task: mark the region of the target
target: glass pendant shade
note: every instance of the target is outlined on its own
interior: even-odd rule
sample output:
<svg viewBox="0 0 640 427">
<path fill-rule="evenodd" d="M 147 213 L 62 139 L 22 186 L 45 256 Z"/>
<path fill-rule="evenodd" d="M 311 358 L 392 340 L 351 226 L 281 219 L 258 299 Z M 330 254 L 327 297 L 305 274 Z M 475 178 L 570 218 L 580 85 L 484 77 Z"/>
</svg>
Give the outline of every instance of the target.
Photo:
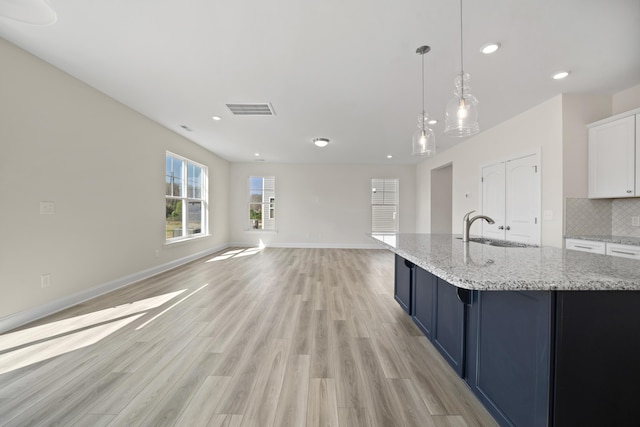
<svg viewBox="0 0 640 427">
<path fill-rule="evenodd" d="M 428 125 L 429 118 L 425 111 L 425 101 L 424 64 L 424 54 L 428 53 L 431 48 L 425 45 L 417 48 L 416 53 L 422 56 L 422 71 L 421 75 L 422 81 L 422 112 L 418 117 L 418 129 L 414 134 L 412 140 L 412 156 L 432 156 L 436 154 L 436 149 L 435 136 L 432 130 Z"/>
<path fill-rule="evenodd" d="M 447 103 L 445 114 L 445 134 L 454 137 L 463 137 L 473 135 L 479 132 L 477 98 L 470 93 L 469 79 L 469 74 L 465 73 L 457 76 L 454 81 L 456 87 L 454 91 L 455 96 Z"/>
<path fill-rule="evenodd" d="M 425 114 L 418 117 L 418 130 L 413 134 L 412 155 L 417 156 L 432 156 L 436 154 L 435 136 L 431 128 L 427 127 L 428 116 Z"/>
</svg>

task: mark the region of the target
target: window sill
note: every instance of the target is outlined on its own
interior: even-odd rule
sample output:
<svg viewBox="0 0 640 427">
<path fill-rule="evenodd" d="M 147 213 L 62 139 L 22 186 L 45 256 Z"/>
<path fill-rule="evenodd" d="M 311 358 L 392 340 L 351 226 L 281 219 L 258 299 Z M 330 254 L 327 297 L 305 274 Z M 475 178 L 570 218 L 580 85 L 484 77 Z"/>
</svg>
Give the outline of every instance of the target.
<svg viewBox="0 0 640 427">
<path fill-rule="evenodd" d="M 199 235 L 187 237 L 177 238 L 169 240 L 165 240 L 164 245 L 164 246 L 168 246 L 180 243 L 182 243 L 189 242 L 212 236 L 209 234 L 201 234 Z"/>
</svg>

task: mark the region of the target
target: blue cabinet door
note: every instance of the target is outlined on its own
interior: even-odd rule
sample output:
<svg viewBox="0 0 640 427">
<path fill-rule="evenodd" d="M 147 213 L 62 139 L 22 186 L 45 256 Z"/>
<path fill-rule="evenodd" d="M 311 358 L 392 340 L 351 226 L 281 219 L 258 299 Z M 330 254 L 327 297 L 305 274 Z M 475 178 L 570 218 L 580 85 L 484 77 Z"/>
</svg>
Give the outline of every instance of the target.
<svg viewBox="0 0 640 427">
<path fill-rule="evenodd" d="M 468 309 L 469 324 L 469 345 L 467 350 L 468 368 L 466 380 L 476 395 L 502 426 L 534 427 L 549 425 L 550 374 L 552 294 L 547 292 L 480 291 Z"/>
<path fill-rule="evenodd" d="M 640 399 L 640 291 L 617 291 L 558 291 L 556 301 L 556 345 L 553 426 L 640 426 L 638 406 Z"/>
<path fill-rule="evenodd" d="M 396 254 L 395 257 L 395 269 L 394 292 L 395 299 L 406 312 L 411 315 L 411 300 L 413 277 L 415 265 Z"/>
<path fill-rule="evenodd" d="M 464 376 L 465 326 L 465 305 L 458 297 L 458 288 L 437 277 L 436 285 L 435 300 L 435 314 L 433 327 L 432 340 L 434 345 L 447 361 L 460 376 Z"/>
<path fill-rule="evenodd" d="M 412 303 L 412 310 L 414 322 L 425 335 L 428 339 L 432 340 L 433 332 L 433 328 L 435 317 L 435 302 L 437 281 L 437 277 L 421 268 L 416 266 L 415 270 Z"/>
</svg>

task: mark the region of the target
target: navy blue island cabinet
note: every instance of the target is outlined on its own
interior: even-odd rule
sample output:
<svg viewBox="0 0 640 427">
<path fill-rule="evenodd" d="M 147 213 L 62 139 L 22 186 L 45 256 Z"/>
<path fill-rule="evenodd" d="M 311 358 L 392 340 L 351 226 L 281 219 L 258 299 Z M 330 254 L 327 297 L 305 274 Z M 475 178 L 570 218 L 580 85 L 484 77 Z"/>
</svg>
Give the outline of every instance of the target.
<svg viewBox="0 0 640 427">
<path fill-rule="evenodd" d="M 506 426 L 549 426 L 551 355 L 552 296 L 550 292 L 479 291 L 474 293 L 468 308 L 466 349 L 468 360 L 465 380 L 479 399 L 499 423 Z"/>
<path fill-rule="evenodd" d="M 466 307 L 461 302 L 458 296 L 456 287 L 418 267 L 415 267 L 412 294 L 412 317 L 415 323 L 438 350 L 451 366 L 460 376 L 464 376 L 464 367 L 465 313 Z"/>
<path fill-rule="evenodd" d="M 415 265 L 398 255 L 395 255 L 395 270 L 394 295 L 395 299 L 408 314 L 411 314 L 411 297 L 414 279 L 414 273 Z"/>
<path fill-rule="evenodd" d="M 640 426 L 640 291 L 472 291 L 459 288 L 411 263 L 405 264 L 403 257 L 396 257 L 396 266 L 406 270 L 400 275 L 396 272 L 396 299 L 402 304 L 409 304 L 408 312 L 416 324 L 455 371 L 463 378 L 474 393 L 501 426 L 533 427 L 542 426 Z M 402 298 L 398 298 L 398 289 L 403 291 Z"/>
</svg>

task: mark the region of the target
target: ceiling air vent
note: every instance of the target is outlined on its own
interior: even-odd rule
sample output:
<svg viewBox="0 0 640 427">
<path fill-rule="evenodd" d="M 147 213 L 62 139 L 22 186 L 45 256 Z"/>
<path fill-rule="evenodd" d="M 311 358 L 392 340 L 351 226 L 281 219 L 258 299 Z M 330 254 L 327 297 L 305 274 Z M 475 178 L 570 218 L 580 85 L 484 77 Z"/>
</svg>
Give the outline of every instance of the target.
<svg viewBox="0 0 640 427">
<path fill-rule="evenodd" d="M 233 114 L 236 115 L 267 116 L 271 116 L 275 115 L 275 111 L 270 103 L 254 103 L 252 104 L 247 103 L 243 104 L 225 104 Z"/>
</svg>

